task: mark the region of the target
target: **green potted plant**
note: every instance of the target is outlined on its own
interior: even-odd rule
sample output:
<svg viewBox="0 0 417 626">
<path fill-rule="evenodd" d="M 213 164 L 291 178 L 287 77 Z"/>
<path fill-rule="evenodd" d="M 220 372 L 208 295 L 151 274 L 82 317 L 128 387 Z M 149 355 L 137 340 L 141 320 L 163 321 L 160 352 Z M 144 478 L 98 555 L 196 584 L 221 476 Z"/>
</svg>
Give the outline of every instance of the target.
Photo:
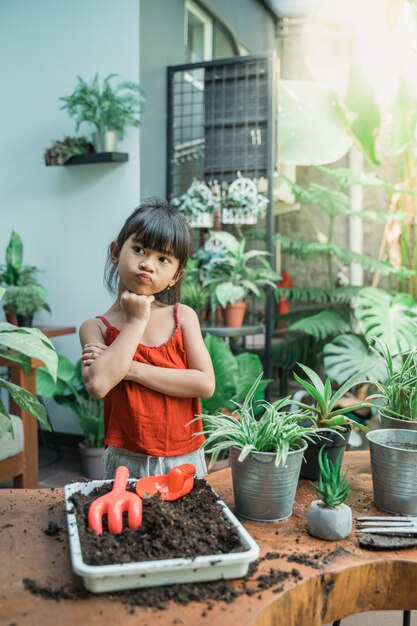
<svg viewBox="0 0 417 626">
<path fill-rule="evenodd" d="M 67 160 L 74 156 L 93 152 L 93 147 L 91 143 L 89 143 L 85 137 L 72 137 L 68 136 L 61 140 L 55 141 L 50 148 L 46 149 L 44 154 L 45 164 L 49 166 L 52 165 L 64 165 Z"/>
<path fill-rule="evenodd" d="M 276 282 L 280 277 L 272 268 L 269 262 L 265 258 L 269 253 L 262 250 L 251 250 L 245 251 L 246 239 L 239 241 L 232 235 L 226 232 L 220 232 L 215 235 L 223 245 L 224 251 L 218 255 L 211 257 L 208 262 L 201 269 L 204 277 L 203 286 L 209 286 L 219 305 L 225 309 L 224 314 L 225 323 L 229 326 L 238 326 L 242 325 L 247 304 L 246 299 L 247 293 L 252 293 L 257 297 L 261 297 L 261 290 L 268 285 L 276 291 Z M 236 318 L 235 315 L 237 309 L 239 312 Z"/>
<path fill-rule="evenodd" d="M 247 518 L 262 521 L 277 521 L 291 516 L 302 458 L 307 445 L 306 440 L 314 429 L 302 423 L 306 416 L 301 412 L 288 412 L 284 409 L 291 402 L 289 397 L 278 400 L 272 404 L 265 401 L 257 403 L 263 410 L 261 417 L 257 419 L 253 400 L 261 381 L 262 373 L 254 382 L 246 395 L 242 404 L 237 404 L 233 415 L 229 416 L 222 413 L 202 414 L 205 438 L 204 448 L 211 456 L 211 463 L 215 462 L 218 456 L 223 450 L 230 449 L 230 457 L 235 508 L 240 515 Z"/>
<path fill-rule="evenodd" d="M 238 175 L 238 178 L 231 183 L 226 190 L 222 191 L 221 201 L 222 211 L 222 224 L 256 224 L 258 220 L 264 216 L 268 205 L 268 198 L 263 194 L 259 193 L 255 182 L 250 179 Z"/>
<path fill-rule="evenodd" d="M 140 115 L 144 110 L 145 94 L 139 85 L 132 81 L 122 81 L 115 85 L 110 82 L 119 75 L 114 73 L 108 75 L 101 84 L 97 73 L 90 83 L 78 76 L 78 82 L 73 92 L 69 95 L 60 98 L 65 104 L 60 108 L 67 110 L 69 116 L 75 118 L 77 132 L 82 122 L 90 123 L 97 129 L 93 136 L 93 141 L 96 152 L 111 152 L 115 150 L 118 136 L 123 137 L 126 127 L 138 127 L 140 123 Z"/>
<path fill-rule="evenodd" d="M 379 407 L 379 411 L 382 428 L 397 428 L 417 430 L 417 349 L 393 357 L 387 345 L 381 341 L 377 342 L 379 350 L 372 348 L 377 358 L 382 364 L 387 372 L 384 380 L 373 378 L 372 383 L 376 389 L 376 393 L 372 394 L 368 399 L 376 399 L 383 403 Z"/>
<path fill-rule="evenodd" d="M 45 289 L 41 285 L 35 284 L 29 284 L 20 286 L 12 286 L 7 289 L 5 296 L 5 303 L 8 312 L 16 315 L 18 326 L 32 327 L 34 315 L 43 309 L 51 312 L 50 306 L 46 303 L 45 298 L 47 294 Z"/>
<path fill-rule="evenodd" d="M 185 216 L 191 227 L 202 228 L 212 228 L 214 223 L 214 217 L 215 211 L 220 207 L 220 199 L 213 195 L 212 191 L 206 184 L 196 181 L 194 181 L 185 193 L 178 197 L 174 197 L 171 201 L 171 205 L 176 208 Z"/>
<path fill-rule="evenodd" d="M 320 471 L 318 483 L 312 483 L 319 499 L 312 502 L 308 510 L 307 527 L 310 534 L 320 539 L 335 541 L 346 538 L 352 530 L 352 512 L 350 507 L 344 504 L 351 490 L 347 477 L 348 469 L 341 476 L 341 465 L 342 451 L 334 463 L 324 454 L 324 448 L 321 448 L 318 459 Z"/>
<path fill-rule="evenodd" d="M 238 404 L 242 404 L 252 386 L 255 379 L 262 375 L 263 369 L 262 363 L 258 355 L 248 352 L 241 352 L 235 356 L 225 341 L 219 337 L 207 334 L 204 341 L 212 361 L 215 377 L 215 390 L 211 398 L 201 398 L 202 412 L 210 414 L 218 414 L 233 415 L 236 410 Z M 255 415 L 263 411 L 258 402 L 265 400 L 265 391 L 271 380 L 267 379 L 261 379 L 254 396 L 255 408 Z M 210 465 L 211 457 L 207 454 L 209 466 L 213 471 L 229 465 L 228 449 L 218 454 L 216 463 Z"/>
<path fill-rule="evenodd" d="M 79 444 L 85 476 L 94 480 L 102 477 L 101 459 L 104 449 L 103 401 L 89 395 L 82 380 L 81 373 L 81 364 L 79 360 L 75 366 L 61 353 L 58 357 L 58 369 L 56 382 L 52 379 L 45 367 L 38 368 L 36 372 L 36 386 L 37 394 L 44 397 L 53 397 L 58 404 L 66 405 L 78 416 L 79 424 L 84 435 L 84 441 Z"/>
<path fill-rule="evenodd" d="M 314 419 L 315 427 L 315 434 L 310 439 L 308 447 L 305 453 L 300 473 L 302 477 L 317 480 L 320 470 L 318 459 L 319 451 L 323 448 L 325 454 L 334 464 L 340 452 L 342 453 L 341 459 L 348 443 L 351 429 L 353 425 L 364 432 L 369 431 L 366 426 L 350 417 L 353 412 L 371 406 L 369 402 L 359 402 L 353 405 L 345 406 L 340 406 L 341 399 L 359 382 L 359 378 L 356 374 L 350 378 L 333 393 L 329 376 L 324 383 L 315 371 L 305 365 L 298 364 L 307 376 L 307 381 L 294 373 L 294 378 L 307 393 L 310 397 L 312 403 L 308 404 L 302 401 L 293 399 L 295 405 L 309 412 Z"/>
</svg>

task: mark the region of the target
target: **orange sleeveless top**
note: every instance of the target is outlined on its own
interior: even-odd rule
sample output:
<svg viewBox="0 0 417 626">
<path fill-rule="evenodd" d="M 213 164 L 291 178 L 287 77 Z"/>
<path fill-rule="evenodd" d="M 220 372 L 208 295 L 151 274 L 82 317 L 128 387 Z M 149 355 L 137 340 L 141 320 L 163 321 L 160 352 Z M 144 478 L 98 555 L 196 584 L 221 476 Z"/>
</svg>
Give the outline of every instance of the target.
<svg viewBox="0 0 417 626">
<path fill-rule="evenodd" d="M 173 397 L 150 389 L 136 382 L 122 380 L 104 397 L 104 423 L 105 445 L 119 447 L 135 452 L 155 456 L 175 456 L 185 454 L 200 448 L 204 440 L 204 435 L 192 436 L 202 430 L 201 419 L 189 424 L 192 419 L 201 412 L 199 400 L 195 398 Z M 132 360 L 139 362 L 165 368 L 187 369 L 187 361 L 183 341 L 183 334 L 178 318 L 178 302 L 174 307 L 175 330 L 171 337 L 164 343 L 156 347 L 139 344 Z M 108 346 L 115 340 L 120 330 L 112 326 L 104 316 L 98 316 L 106 326 L 105 342 Z"/>
</svg>

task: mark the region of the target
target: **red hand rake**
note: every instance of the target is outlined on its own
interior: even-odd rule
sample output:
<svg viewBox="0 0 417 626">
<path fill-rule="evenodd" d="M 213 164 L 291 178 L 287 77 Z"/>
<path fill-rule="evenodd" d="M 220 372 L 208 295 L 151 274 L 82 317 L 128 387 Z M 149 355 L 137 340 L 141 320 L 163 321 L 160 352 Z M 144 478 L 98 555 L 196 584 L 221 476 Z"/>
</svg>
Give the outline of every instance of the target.
<svg viewBox="0 0 417 626">
<path fill-rule="evenodd" d="M 116 470 L 114 483 L 112 491 L 96 499 L 90 506 L 88 513 L 88 526 L 100 536 L 103 531 L 103 526 L 102 521 L 103 515 L 107 513 L 109 531 L 113 533 L 121 533 L 123 528 L 123 512 L 127 511 L 128 515 L 128 528 L 135 530 L 141 526 L 142 520 L 142 501 L 140 497 L 134 493 L 126 490 L 126 486 L 129 475 L 129 470 L 124 466 L 119 466 Z"/>
</svg>

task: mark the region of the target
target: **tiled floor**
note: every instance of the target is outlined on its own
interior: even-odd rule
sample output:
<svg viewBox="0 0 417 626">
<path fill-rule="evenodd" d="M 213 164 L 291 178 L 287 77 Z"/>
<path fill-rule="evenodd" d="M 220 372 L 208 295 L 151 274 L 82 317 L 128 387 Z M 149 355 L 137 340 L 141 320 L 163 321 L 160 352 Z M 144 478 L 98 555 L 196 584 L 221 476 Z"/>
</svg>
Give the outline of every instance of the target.
<svg viewBox="0 0 417 626">
<path fill-rule="evenodd" d="M 41 446 L 39 452 L 40 463 L 39 476 L 39 488 L 61 487 L 68 483 L 84 478 L 81 465 L 81 460 L 78 451 L 73 448 L 56 448 Z M 403 613 L 400 611 L 376 611 L 353 615 L 342 620 L 341 626 L 390 626 L 403 626 Z M 412 611 L 410 626 L 417 626 L 417 611 Z M 12 481 L 0 484 L 0 488 L 11 487 Z M 366 443 L 363 441 L 361 447 L 366 447 Z"/>
</svg>

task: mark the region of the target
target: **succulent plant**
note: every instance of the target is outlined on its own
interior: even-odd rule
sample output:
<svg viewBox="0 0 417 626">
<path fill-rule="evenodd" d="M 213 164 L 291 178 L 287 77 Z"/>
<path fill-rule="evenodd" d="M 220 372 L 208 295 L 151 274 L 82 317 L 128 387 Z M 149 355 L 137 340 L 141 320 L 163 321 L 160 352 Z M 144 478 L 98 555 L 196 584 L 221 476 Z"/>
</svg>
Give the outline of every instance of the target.
<svg viewBox="0 0 417 626">
<path fill-rule="evenodd" d="M 341 463 L 342 451 L 338 456 L 334 464 L 324 452 L 324 445 L 320 450 L 318 459 L 319 463 L 320 473 L 318 483 L 311 483 L 320 499 L 327 508 L 334 508 L 345 502 L 350 492 L 351 488 L 347 479 L 348 468 L 341 477 Z"/>
</svg>

